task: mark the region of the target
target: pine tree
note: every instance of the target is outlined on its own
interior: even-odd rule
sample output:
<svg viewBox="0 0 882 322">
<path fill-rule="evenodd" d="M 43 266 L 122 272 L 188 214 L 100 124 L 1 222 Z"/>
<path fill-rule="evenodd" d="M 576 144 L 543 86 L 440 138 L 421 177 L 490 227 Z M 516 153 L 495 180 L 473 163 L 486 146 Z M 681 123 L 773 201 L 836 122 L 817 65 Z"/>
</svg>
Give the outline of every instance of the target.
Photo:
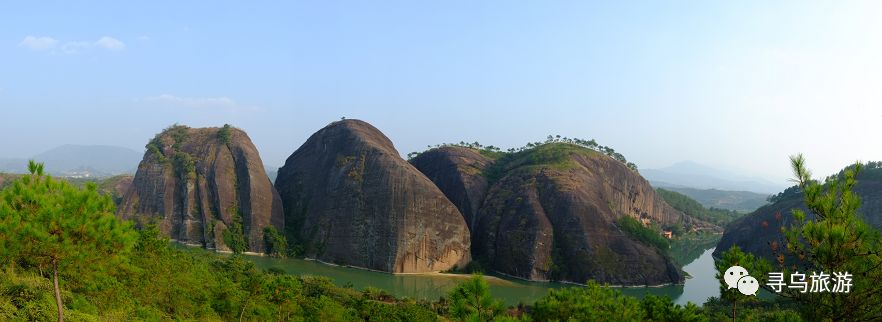
<svg viewBox="0 0 882 322">
<path fill-rule="evenodd" d="M 785 250 L 789 257 L 779 256 L 779 266 L 786 276 L 797 270 L 803 273 L 814 271 L 830 274 L 834 272 L 847 272 L 853 275 L 853 286 L 849 293 L 815 292 L 802 293 L 793 289 L 785 289 L 781 294 L 800 304 L 803 317 L 809 320 L 853 321 L 858 320 L 882 320 L 882 287 L 882 245 L 879 233 L 862 221 L 858 214 L 860 199 L 852 190 L 857 182 L 856 178 L 862 167 L 859 163 L 848 168 L 839 175 L 830 178 L 823 184 L 811 179 L 811 173 L 806 167 L 802 154 L 791 157 L 791 163 L 799 188 L 803 194 L 807 212 L 799 209 L 793 210 L 794 224 L 783 230 L 787 244 Z"/>
<path fill-rule="evenodd" d="M 24 262 L 51 270 L 59 321 L 63 321 L 63 304 L 61 294 L 61 276 L 84 278 L 98 272 L 108 272 L 126 260 L 136 238 L 136 234 L 129 223 L 122 222 L 114 216 L 114 206 L 110 197 L 100 195 L 95 184 L 88 184 L 82 190 L 65 181 L 57 180 L 43 174 L 43 164 L 30 161 L 28 174 L 0 193 L 0 241 L 7 240 L 0 247 L 0 254 L 7 255 L 10 260 Z M 9 241 L 17 246 L 11 248 Z"/>
<path fill-rule="evenodd" d="M 762 258 L 756 258 L 753 254 L 745 253 L 737 246 L 734 246 L 722 254 L 720 259 L 715 262 L 717 272 L 715 276 L 720 282 L 720 298 L 725 301 L 732 304 L 732 318 L 736 321 L 737 315 L 738 304 L 759 301 L 756 296 L 742 294 L 737 288 L 729 288 L 724 279 L 725 272 L 732 266 L 740 266 L 744 268 L 748 271 L 749 275 L 757 279 L 760 285 L 765 285 L 768 280 L 768 274 L 772 269 L 770 264 Z"/>
<path fill-rule="evenodd" d="M 491 321 L 496 317 L 502 315 L 504 307 L 502 302 L 493 298 L 490 293 L 488 284 L 481 275 L 474 275 L 468 280 L 460 284 L 449 293 L 449 298 L 451 302 L 450 311 L 451 316 L 461 321 Z"/>
</svg>

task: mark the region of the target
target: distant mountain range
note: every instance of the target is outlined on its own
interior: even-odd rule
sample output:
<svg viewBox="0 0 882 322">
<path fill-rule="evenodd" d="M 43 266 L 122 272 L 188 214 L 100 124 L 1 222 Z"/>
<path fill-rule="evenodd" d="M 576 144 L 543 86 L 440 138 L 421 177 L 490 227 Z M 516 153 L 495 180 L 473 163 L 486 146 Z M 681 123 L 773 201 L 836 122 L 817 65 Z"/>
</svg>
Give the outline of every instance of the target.
<svg viewBox="0 0 882 322">
<path fill-rule="evenodd" d="M 88 145 L 63 145 L 27 158 L 0 158 L 0 172 L 17 173 L 22 173 L 26 171 L 27 163 L 30 159 L 44 163 L 47 172 L 56 176 L 75 177 L 106 177 L 121 174 L 129 174 L 134 173 L 143 154 L 134 150 L 122 147 L 114 146 Z"/>
<path fill-rule="evenodd" d="M 654 187 L 674 188 L 717 189 L 721 190 L 753 192 L 768 195 L 785 189 L 787 185 L 775 183 L 765 179 L 736 174 L 723 170 L 713 168 L 690 161 L 683 161 L 668 167 L 657 169 L 641 169 L 640 173 L 651 182 Z"/>
</svg>

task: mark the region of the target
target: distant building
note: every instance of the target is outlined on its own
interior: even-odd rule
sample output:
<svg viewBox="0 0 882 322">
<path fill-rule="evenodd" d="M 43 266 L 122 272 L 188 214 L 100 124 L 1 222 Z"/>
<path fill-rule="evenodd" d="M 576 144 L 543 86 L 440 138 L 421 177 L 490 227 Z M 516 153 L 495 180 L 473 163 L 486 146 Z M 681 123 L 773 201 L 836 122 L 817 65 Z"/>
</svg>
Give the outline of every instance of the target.
<svg viewBox="0 0 882 322">
<path fill-rule="evenodd" d="M 672 231 L 663 231 L 663 236 L 668 239 L 672 239 L 673 237 Z"/>
</svg>

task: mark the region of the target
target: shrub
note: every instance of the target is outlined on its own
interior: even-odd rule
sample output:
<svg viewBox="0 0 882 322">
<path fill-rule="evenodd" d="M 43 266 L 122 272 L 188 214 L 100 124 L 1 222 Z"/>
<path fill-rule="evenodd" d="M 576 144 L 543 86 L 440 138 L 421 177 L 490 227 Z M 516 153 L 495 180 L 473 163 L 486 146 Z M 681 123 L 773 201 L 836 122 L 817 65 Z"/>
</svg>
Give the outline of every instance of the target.
<svg viewBox="0 0 882 322">
<path fill-rule="evenodd" d="M 669 249 L 670 245 L 667 239 L 663 237 L 657 229 L 646 227 L 635 219 L 629 216 L 621 216 L 616 222 L 619 228 L 626 232 L 630 236 L 643 243 L 657 248 L 662 251 L 666 251 Z"/>
</svg>

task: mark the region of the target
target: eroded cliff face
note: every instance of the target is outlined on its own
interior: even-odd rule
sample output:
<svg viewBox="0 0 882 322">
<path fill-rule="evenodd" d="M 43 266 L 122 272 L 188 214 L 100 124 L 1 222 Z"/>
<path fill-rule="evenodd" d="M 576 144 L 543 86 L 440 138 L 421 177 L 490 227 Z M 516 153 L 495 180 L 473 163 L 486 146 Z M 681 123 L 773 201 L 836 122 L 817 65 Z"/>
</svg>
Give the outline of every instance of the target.
<svg viewBox="0 0 882 322">
<path fill-rule="evenodd" d="M 446 146 L 427 151 L 410 160 L 411 164 L 428 177 L 447 197 L 458 209 L 463 216 L 470 229 L 474 229 L 478 212 L 489 187 L 487 179 L 483 174 L 487 167 L 493 164 L 493 160 L 481 154 L 477 150 L 463 147 L 451 146 Z"/>
<path fill-rule="evenodd" d="M 131 187 L 124 196 L 117 215 L 125 219 L 133 219 L 140 223 L 153 222 L 157 223 L 162 233 L 177 241 L 223 251 L 240 251 L 263 252 L 265 245 L 263 236 L 265 227 L 273 227 L 280 231 L 285 227 L 280 197 L 267 177 L 258 153 L 246 133 L 238 129 L 226 126 L 221 128 L 190 128 L 183 126 L 173 126 L 151 140 L 137 171 Z"/>
<path fill-rule="evenodd" d="M 286 232 L 289 243 L 302 249 L 304 256 L 327 262 L 397 273 L 440 271 L 467 264 L 470 259 L 470 240 L 467 226 L 458 210 L 430 180 L 400 157 L 390 140 L 370 124 L 356 120 L 346 120 L 332 123 L 314 134 L 296 151 L 290 156 L 279 172 L 275 185 L 280 193 L 285 208 Z"/>
<path fill-rule="evenodd" d="M 473 149 L 458 147 L 444 147 L 425 151 L 411 162 L 430 177 L 460 209 L 465 210 L 472 223 L 473 256 L 498 272 L 530 280 L 557 280 L 583 283 L 590 279 L 617 285 L 652 285 L 683 282 L 683 274 L 661 250 L 642 243 L 617 226 L 617 219 L 627 215 L 639 221 L 660 226 L 682 225 L 692 229 L 714 230 L 719 228 L 702 221 L 695 220 L 672 208 L 661 199 L 647 181 L 620 162 L 599 153 L 574 145 L 554 143 L 492 161 Z"/>
</svg>

